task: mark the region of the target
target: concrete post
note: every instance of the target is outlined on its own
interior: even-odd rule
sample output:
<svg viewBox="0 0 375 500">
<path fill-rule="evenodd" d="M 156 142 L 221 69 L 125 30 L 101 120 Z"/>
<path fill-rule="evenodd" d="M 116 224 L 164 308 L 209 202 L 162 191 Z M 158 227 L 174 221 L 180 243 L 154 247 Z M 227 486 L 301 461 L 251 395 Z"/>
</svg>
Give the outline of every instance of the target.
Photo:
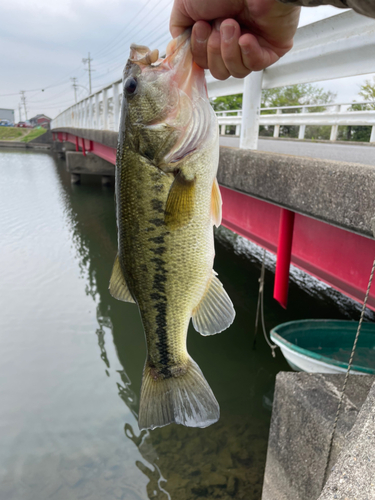
<svg viewBox="0 0 375 500">
<path fill-rule="evenodd" d="M 370 143 L 375 143 L 375 125 L 373 125 L 372 128 L 370 139 Z"/>
<path fill-rule="evenodd" d="M 274 131 L 273 136 L 274 138 L 278 138 L 279 137 L 280 129 L 280 125 L 276 124 L 274 127 Z M 282 114 L 282 110 L 281 109 L 277 109 L 276 113 L 277 115 Z"/>
<path fill-rule="evenodd" d="M 99 93 L 96 93 L 95 96 L 95 127 L 96 129 L 100 129 L 100 116 L 99 97 Z"/>
<path fill-rule="evenodd" d="M 240 142 L 240 148 L 256 150 L 258 145 L 259 123 L 261 97 L 262 85 L 263 71 L 258 72 L 254 72 L 247 76 L 244 81 L 244 86 L 242 112 L 242 122 Z"/>
<path fill-rule="evenodd" d="M 337 137 L 338 129 L 338 125 L 333 125 L 331 129 L 330 141 L 336 141 Z M 339 105 L 337 106 L 335 106 L 334 111 L 338 113 L 341 109 L 341 106 Z"/>
<path fill-rule="evenodd" d="M 240 136 L 241 130 L 241 125 L 236 125 L 235 134 L 236 136 Z"/>
<path fill-rule="evenodd" d="M 105 89 L 103 91 L 103 129 L 106 130 L 108 129 L 108 91 L 109 90 Z"/>
<path fill-rule="evenodd" d="M 305 133 L 306 125 L 300 125 L 299 130 L 298 140 L 299 139 L 304 139 L 305 135 Z M 302 113 L 307 113 L 307 109 L 306 107 L 302 107 Z"/>
<path fill-rule="evenodd" d="M 116 83 L 112 85 L 113 94 L 113 98 L 114 118 L 114 126 L 113 130 L 118 131 L 119 127 L 119 99 L 118 84 Z"/>
</svg>

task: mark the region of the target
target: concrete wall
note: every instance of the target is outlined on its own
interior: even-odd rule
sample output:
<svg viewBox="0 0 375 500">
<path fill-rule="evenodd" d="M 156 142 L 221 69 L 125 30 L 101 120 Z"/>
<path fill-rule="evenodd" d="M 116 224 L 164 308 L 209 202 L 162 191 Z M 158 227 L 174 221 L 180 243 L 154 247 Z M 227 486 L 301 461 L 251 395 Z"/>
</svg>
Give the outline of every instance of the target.
<svg viewBox="0 0 375 500">
<path fill-rule="evenodd" d="M 262 500 L 317 500 L 322 490 L 330 439 L 341 390 L 345 375 L 330 375 L 287 372 L 278 374 L 276 384 L 268 446 L 266 467 L 264 479 Z M 346 438 L 353 425 L 374 381 L 375 377 L 350 375 L 331 454 L 330 469 L 335 464 L 341 451 L 347 448 Z M 358 497 L 349 496 L 350 500 Z"/>
<path fill-rule="evenodd" d="M 373 238 L 371 219 L 375 217 L 375 168 L 368 166 L 351 163 L 245 150 L 221 146 L 218 179 L 220 184 L 227 187 L 336 226 L 368 237 Z M 116 148 L 118 136 L 118 132 L 73 128 L 67 127 L 54 130 L 56 132 L 66 132 Z"/>
</svg>

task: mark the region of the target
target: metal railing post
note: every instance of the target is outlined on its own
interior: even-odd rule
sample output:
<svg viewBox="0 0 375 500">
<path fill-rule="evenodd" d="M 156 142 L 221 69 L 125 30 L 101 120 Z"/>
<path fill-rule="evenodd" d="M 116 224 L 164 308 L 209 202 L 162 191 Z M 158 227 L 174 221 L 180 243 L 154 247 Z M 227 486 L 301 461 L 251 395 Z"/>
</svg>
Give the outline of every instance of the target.
<svg viewBox="0 0 375 500">
<path fill-rule="evenodd" d="M 258 145 L 259 124 L 261 97 L 262 85 L 263 71 L 258 72 L 253 72 L 244 79 L 244 85 L 242 111 L 242 123 L 240 141 L 240 148 L 256 150 Z"/>
<path fill-rule="evenodd" d="M 337 137 L 338 129 L 338 125 L 333 125 L 331 129 L 330 140 L 331 141 L 336 141 Z M 339 105 L 334 107 L 334 111 L 338 113 L 341 109 L 341 106 Z"/>
<path fill-rule="evenodd" d="M 373 125 L 372 128 L 370 139 L 370 143 L 375 143 L 375 125 Z"/>
<path fill-rule="evenodd" d="M 278 138 L 279 137 L 280 129 L 280 125 L 275 124 L 277 125 L 274 126 L 274 131 L 273 136 L 274 138 Z M 276 112 L 277 115 L 282 114 L 282 110 L 281 109 L 277 109 Z"/>
<path fill-rule="evenodd" d="M 103 89 L 103 129 L 106 130 L 107 130 L 108 126 L 108 89 Z"/>
<path fill-rule="evenodd" d="M 305 133 L 306 125 L 300 125 L 299 130 L 298 139 L 304 139 L 305 135 Z M 306 107 L 302 107 L 302 113 L 307 113 L 307 109 Z"/>
</svg>

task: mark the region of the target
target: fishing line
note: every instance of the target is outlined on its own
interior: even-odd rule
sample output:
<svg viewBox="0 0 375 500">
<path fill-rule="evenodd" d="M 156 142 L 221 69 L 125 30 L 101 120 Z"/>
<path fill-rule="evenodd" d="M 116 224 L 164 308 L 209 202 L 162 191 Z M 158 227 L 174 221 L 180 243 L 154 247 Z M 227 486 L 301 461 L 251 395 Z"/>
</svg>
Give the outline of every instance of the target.
<svg viewBox="0 0 375 500">
<path fill-rule="evenodd" d="M 329 449 L 327 457 L 323 479 L 322 490 L 327 480 L 328 469 L 331 456 L 334 437 L 336 430 L 340 412 L 346 388 L 347 383 L 353 360 L 358 340 L 360 333 L 365 311 L 374 274 L 375 270 L 375 259 L 374 259 L 366 292 L 364 300 L 356 334 L 351 354 L 342 389 L 333 427 L 329 445 Z M 375 236 L 375 222 L 373 230 L 374 232 L 374 238 Z"/>
<path fill-rule="evenodd" d="M 279 346 L 272 343 L 268 338 L 265 325 L 264 312 L 264 289 L 265 267 L 265 263 L 266 251 L 267 250 L 263 249 L 263 254 L 261 271 L 261 275 L 259 279 L 259 287 L 257 307 L 255 326 L 254 336 L 253 343 L 253 349 L 255 349 L 256 339 L 259 321 L 259 314 L 261 318 L 262 329 L 264 337 L 267 343 L 271 350 L 272 357 L 276 357 L 275 349 Z"/>
</svg>

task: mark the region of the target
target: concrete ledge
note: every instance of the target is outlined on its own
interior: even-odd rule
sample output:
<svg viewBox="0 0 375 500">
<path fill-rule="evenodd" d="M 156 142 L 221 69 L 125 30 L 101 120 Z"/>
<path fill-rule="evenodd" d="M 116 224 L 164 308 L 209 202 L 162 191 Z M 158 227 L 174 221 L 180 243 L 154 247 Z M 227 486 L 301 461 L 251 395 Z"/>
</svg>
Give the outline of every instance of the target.
<svg viewBox="0 0 375 500">
<path fill-rule="evenodd" d="M 51 149 L 51 144 L 45 143 L 35 142 L 31 141 L 27 143 L 18 141 L 0 141 L 0 147 L 20 149 L 42 149 L 46 150 Z"/>
<path fill-rule="evenodd" d="M 365 500 L 375 499 L 375 383 L 374 383 L 351 431 L 347 438 L 347 443 L 344 450 L 342 451 L 322 493 L 318 500 L 344 500 L 348 499 Z"/>
<path fill-rule="evenodd" d="M 232 148 L 222 146 L 220 150 L 220 163 L 218 175 L 219 184 L 308 216 L 372 238 L 371 220 L 375 215 L 375 168 L 358 164 L 293 156 Z"/>
<path fill-rule="evenodd" d="M 115 176 L 115 166 L 101 158 L 93 154 L 87 153 L 85 157 L 81 152 L 66 151 L 67 171 L 73 174 L 85 174 L 107 176 Z"/>
<path fill-rule="evenodd" d="M 57 129 L 53 129 L 52 132 L 64 132 L 72 134 L 85 139 L 100 143 L 112 148 L 117 149 L 118 136 L 118 132 L 111 131 L 105 130 L 100 130 L 80 128 L 66 127 L 60 127 Z"/>
<path fill-rule="evenodd" d="M 326 460 L 328 455 L 329 443 L 341 390 L 345 375 L 334 375 L 299 373 L 278 373 L 276 384 L 266 463 L 262 500 L 317 500 L 322 490 Z M 351 375 L 349 379 L 332 451 L 330 467 L 335 463 L 345 444 L 345 437 L 354 425 L 360 409 L 367 396 L 374 379 L 374 376 L 363 376 Z"/>
<path fill-rule="evenodd" d="M 220 159 L 218 175 L 218 181 L 222 185 L 249 195 L 353 232 L 373 238 L 371 220 L 375 215 L 375 167 L 351 163 L 246 150 L 221 146 L 220 151 Z M 118 133 L 113 131 L 101 131 L 66 127 L 53 130 L 55 131 L 66 132 L 116 148 Z"/>
</svg>

